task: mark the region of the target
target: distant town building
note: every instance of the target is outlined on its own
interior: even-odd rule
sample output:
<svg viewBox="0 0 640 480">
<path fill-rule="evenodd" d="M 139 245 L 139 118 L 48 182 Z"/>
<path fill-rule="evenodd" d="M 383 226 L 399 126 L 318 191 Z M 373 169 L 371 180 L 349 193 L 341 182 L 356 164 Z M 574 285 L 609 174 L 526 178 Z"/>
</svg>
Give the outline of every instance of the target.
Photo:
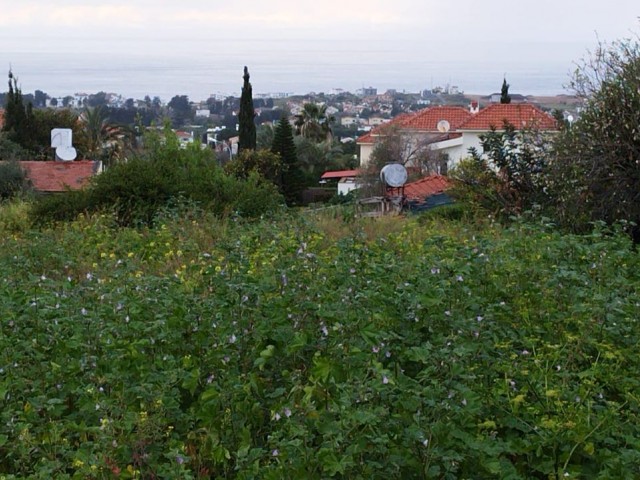
<svg viewBox="0 0 640 480">
<path fill-rule="evenodd" d="M 373 96 L 377 95 L 377 88 L 374 88 L 370 86 L 370 87 L 360 89 L 356 92 L 362 96 Z"/>
</svg>

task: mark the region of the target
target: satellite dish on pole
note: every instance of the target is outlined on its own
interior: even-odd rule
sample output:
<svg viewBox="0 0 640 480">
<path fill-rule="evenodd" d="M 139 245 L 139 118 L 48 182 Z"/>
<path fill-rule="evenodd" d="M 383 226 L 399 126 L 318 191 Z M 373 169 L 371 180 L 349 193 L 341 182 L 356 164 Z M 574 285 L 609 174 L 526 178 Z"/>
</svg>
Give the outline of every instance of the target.
<svg viewBox="0 0 640 480">
<path fill-rule="evenodd" d="M 76 159 L 77 155 L 76 149 L 72 145 L 72 130 L 65 128 L 55 128 L 51 130 L 51 147 L 56 149 L 56 158 L 63 161 L 72 161 Z"/>
<path fill-rule="evenodd" d="M 438 121 L 437 126 L 437 130 L 442 133 L 447 133 L 450 129 L 450 123 L 446 120 L 442 120 Z"/>
<path fill-rule="evenodd" d="M 381 180 L 385 183 L 390 187 L 397 188 L 402 187 L 406 183 L 408 176 L 407 171 L 403 165 L 395 163 L 397 164 L 389 164 L 384 166 L 381 171 L 380 176 Z"/>
</svg>

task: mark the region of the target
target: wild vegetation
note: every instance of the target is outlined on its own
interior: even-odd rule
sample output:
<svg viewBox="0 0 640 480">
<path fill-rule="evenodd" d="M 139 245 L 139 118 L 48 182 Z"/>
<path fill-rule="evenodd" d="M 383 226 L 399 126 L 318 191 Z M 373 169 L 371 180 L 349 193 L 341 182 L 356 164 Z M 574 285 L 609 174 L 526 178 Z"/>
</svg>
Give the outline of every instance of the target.
<svg viewBox="0 0 640 480">
<path fill-rule="evenodd" d="M 292 134 L 280 127 L 272 151 L 247 149 L 224 172 L 207 149 L 184 148 L 169 134 L 147 137 L 145 151 L 99 175 L 87 190 L 28 201 L 15 199 L 0 204 L 0 474 L 2 479 L 217 478 L 255 479 L 322 478 L 367 479 L 605 479 L 634 478 L 640 468 L 639 298 L 640 262 L 628 234 L 639 219 L 632 205 L 637 177 L 637 49 L 624 42 L 603 53 L 606 67 L 586 102 L 584 118 L 562 132 L 551 147 L 533 132 L 492 132 L 484 138 L 484 156 L 477 153 L 457 171 L 459 204 L 421 217 L 356 219 L 349 204 L 320 213 L 283 208 L 282 177 L 287 168 L 305 170 L 304 162 L 292 159 Z M 5 163 L 2 188 L 13 194 L 15 165 Z M 562 188 L 551 179 L 570 179 Z"/>
<path fill-rule="evenodd" d="M 640 466 L 638 358 L 638 258 L 625 235 L 597 231 L 587 236 L 561 235 L 549 226 L 517 223 L 507 229 L 495 225 L 394 218 L 381 221 L 356 221 L 333 216 L 297 216 L 247 223 L 179 207 L 158 212 L 154 228 L 113 228 L 117 219 L 107 215 L 84 218 L 49 229 L 3 234 L 1 253 L 0 356 L 0 471 L 8 478 L 477 478 L 631 478 Z"/>
</svg>

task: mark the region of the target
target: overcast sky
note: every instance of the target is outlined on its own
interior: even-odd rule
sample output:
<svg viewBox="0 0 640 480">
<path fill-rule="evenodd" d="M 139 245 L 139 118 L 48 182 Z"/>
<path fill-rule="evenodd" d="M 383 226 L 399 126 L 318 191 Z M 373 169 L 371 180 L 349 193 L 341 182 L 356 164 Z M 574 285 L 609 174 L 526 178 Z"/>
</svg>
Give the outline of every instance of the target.
<svg viewBox="0 0 640 480">
<path fill-rule="evenodd" d="M 243 0 L 239 1 L 201 0 L 103 0 L 0 0 L 0 61 L 19 57 L 20 53 L 35 52 L 105 53 L 117 51 L 156 54 L 163 51 L 171 54 L 205 48 L 211 51 L 238 48 L 236 40 L 285 40 L 288 49 L 319 47 L 323 45 L 379 49 L 381 64 L 390 55 L 422 56 L 433 60 L 460 63 L 502 58 L 507 62 L 553 63 L 570 69 L 572 62 L 580 59 L 601 40 L 608 41 L 636 35 L 640 29 L 640 2 L 636 0 L 522 0 L 515 1 L 495 0 Z M 251 48 L 251 44 L 243 43 L 243 48 Z"/>
</svg>

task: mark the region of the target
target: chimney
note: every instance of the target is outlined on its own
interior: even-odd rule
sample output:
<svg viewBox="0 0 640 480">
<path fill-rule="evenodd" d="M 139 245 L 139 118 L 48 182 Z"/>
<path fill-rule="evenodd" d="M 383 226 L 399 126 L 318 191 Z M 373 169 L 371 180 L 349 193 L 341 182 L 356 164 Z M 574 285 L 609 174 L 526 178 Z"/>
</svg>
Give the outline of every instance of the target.
<svg viewBox="0 0 640 480">
<path fill-rule="evenodd" d="M 479 102 L 477 101 L 472 101 L 469 106 L 469 110 L 471 114 L 477 114 L 479 111 Z"/>
</svg>

